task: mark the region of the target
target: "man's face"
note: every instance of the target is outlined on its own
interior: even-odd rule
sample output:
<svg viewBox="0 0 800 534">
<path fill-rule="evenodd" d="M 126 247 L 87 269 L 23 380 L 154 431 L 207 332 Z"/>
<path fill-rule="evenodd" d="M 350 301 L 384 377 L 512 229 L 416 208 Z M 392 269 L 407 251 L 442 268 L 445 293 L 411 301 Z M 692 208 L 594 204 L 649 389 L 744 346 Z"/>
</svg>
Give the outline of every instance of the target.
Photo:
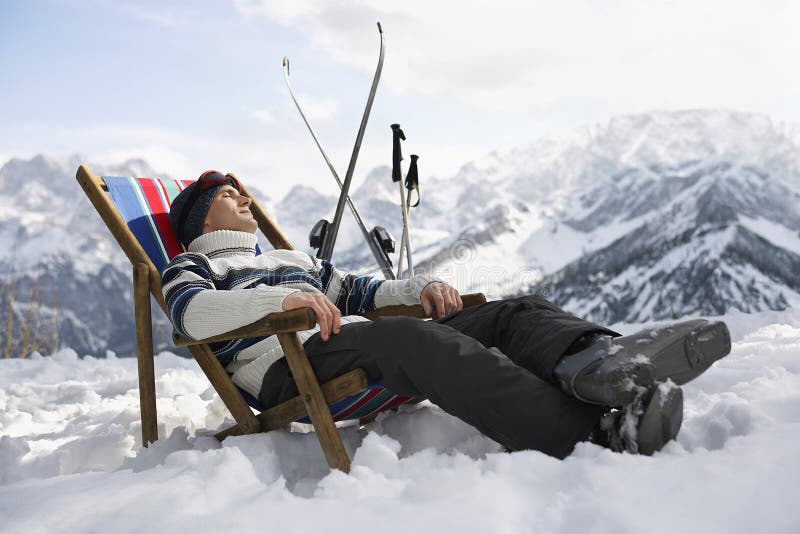
<svg viewBox="0 0 800 534">
<path fill-rule="evenodd" d="M 239 193 L 237 189 L 230 185 L 224 185 L 217 192 L 207 213 L 203 228 L 203 234 L 224 229 L 255 233 L 258 227 L 257 222 L 250 211 L 251 199 Z"/>
</svg>

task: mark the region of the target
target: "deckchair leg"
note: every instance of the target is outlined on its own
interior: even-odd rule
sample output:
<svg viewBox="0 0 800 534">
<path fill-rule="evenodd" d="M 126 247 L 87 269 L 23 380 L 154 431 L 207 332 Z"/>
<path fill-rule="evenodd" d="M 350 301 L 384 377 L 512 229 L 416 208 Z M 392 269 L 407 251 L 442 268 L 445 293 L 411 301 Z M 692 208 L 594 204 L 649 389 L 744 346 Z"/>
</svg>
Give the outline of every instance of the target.
<svg viewBox="0 0 800 534">
<path fill-rule="evenodd" d="M 261 431 L 260 423 L 227 373 L 209 347 L 204 344 L 189 346 L 190 350 L 203 371 L 236 421 L 241 430 L 241 434 L 249 434 Z"/>
<path fill-rule="evenodd" d="M 350 468 L 350 461 L 318 382 L 296 333 L 278 333 L 277 335 L 293 376 L 310 418 L 327 461 L 330 467 L 348 473 Z"/>
<path fill-rule="evenodd" d="M 158 440 L 154 368 L 153 345 L 150 300 L 150 292 L 149 269 L 148 265 L 143 263 L 136 263 L 133 268 L 135 317 L 137 346 L 138 370 L 142 432 L 142 442 L 145 447 Z"/>
<path fill-rule="evenodd" d="M 325 383 L 320 385 L 326 404 L 330 405 L 354 395 L 362 392 L 368 388 L 368 382 L 365 372 L 361 369 L 355 369 L 337 377 Z M 261 431 L 265 432 L 285 427 L 292 422 L 305 417 L 308 413 L 301 396 L 299 395 L 260 413 L 256 416 L 261 424 Z M 221 441 L 227 437 L 241 435 L 241 430 L 237 424 L 216 434 L 217 439 Z"/>
</svg>

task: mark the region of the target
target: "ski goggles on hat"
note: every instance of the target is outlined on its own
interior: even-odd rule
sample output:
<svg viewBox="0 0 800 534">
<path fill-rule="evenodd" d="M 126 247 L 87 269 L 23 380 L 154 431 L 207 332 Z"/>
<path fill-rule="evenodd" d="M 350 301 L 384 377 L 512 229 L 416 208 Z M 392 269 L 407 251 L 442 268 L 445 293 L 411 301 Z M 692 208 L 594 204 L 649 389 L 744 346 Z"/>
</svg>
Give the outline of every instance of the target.
<svg viewBox="0 0 800 534">
<path fill-rule="evenodd" d="M 229 183 L 241 193 L 241 187 L 237 180 L 229 173 L 224 175 L 220 172 L 215 170 L 208 170 L 201 175 L 197 181 L 199 189 L 195 190 L 205 190 L 218 185 Z"/>
</svg>

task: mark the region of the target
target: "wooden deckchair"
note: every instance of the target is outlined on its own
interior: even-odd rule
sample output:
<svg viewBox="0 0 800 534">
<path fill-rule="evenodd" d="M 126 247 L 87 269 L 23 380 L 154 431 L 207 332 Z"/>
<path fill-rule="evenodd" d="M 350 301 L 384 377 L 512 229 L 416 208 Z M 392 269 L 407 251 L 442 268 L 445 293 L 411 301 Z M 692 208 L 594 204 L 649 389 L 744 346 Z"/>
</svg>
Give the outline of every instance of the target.
<svg viewBox="0 0 800 534">
<path fill-rule="evenodd" d="M 354 370 L 321 385 L 317 381 L 297 333 L 315 326 L 315 318 L 311 308 L 271 314 L 251 324 L 224 334 L 203 340 L 191 340 L 172 332 L 175 345 L 188 347 L 237 423 L 215 435 L 219 439 L 281 428 L 294 421 L 311 422 L 329 467 L 349 472 L 350 462 L 333 420 L 355 418 L 361 420 L 372 418 L 379 411 L 392 408 L 411 399 L 397 396 L 375 384 L 370 384 L 363 370 Z M 151 294 L 168 317 L 161 289 L 160 271 L 169 259 L 182 251 L 168 223 L 167 215 L 171 198 L 192 181 L 161 180 L 152 178 L 119 178 L 94 176 L 86 166 L 81 165 L 75 177 L 133 266 L 134 308 L 136 329 L 142 436 L 144 447 L 158 439 L 150 298 Z M 273 335 L 277 335 L 300 393 L 297 397 L 256 415 L 213 353 L 208 343 L 248 337 Z M 253 198 L 251 210 L 262 232 L 274 248 L 293 249 L 292 244 Z M 112 198 L 114 189 L 120 181 L 129 181 L 133 186 L 142 209 L 141 213 L 129 213 L 136 207 L 127 206 L 122 211 Z M 390 306 L 364 315 L 370 318 L 388 315 L 400 315 L 424 318 L 422 306 Z M 486 302 L 482 294 L 462 295 L 465 306 Z M 252 198 L 244 186 L 243 193 Z"/>
</svg>

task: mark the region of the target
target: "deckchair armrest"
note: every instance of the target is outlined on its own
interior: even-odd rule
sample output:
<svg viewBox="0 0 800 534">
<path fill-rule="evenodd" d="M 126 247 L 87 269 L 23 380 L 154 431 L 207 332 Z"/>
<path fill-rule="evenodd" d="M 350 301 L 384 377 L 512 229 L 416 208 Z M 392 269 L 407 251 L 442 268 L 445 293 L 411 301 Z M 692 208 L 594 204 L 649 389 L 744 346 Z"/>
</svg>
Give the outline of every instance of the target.
<svg viewBox="0 0 800 534">
<path fill-rule="evenodd" d="M 372 320 L 378 317 L 391 316 L 400 316 L 420 318 L 426 318 L 424 310 L 421 305 L 414 305 L 410 306 L 404 305 L 394 305 L 384 307 L 362 314 L 365 317 Z M 486 296 L 482 293 L 474 293 L 461 295 L 464 308 L 487 302 L 486 301 Z"/>
<path fill-rule="evenodd" d="M 173 343 L 177 346 L 183 346 L 203 344 L 214 342 L 253 337 L 267 336 L 272 334 L 297 332 L 313 328 L 317 322 L 312 308 L 303 308 L 289 311 L 272 313 L 250 324 L 228 332 L 204 339 L 196 340 L 182 336 L 173 330 Z"/>
<path fill-rule="evenodd" d="M 296 332 L 311 329 L 316 325 L 315 314 L 310 307 L 290 311 L 273 313 L 248 325 L 223 334 L 200 340 L 193 340 L 173 331 L 173 343 L 177 346 L 185 346 L 252 337 L 268 336 L 272 334 Z M 403 305 L 395 305 L 377 309 L 363 314 L 363 316 L 369 319 L 386 316 L 401 316 L 421 318 L 426 318 L 422 305 L 407 306 Z M 463 307 L 469 307 L 486 302 L 485 294 L 480 293 L 462 295 Z"/>
</svg>

